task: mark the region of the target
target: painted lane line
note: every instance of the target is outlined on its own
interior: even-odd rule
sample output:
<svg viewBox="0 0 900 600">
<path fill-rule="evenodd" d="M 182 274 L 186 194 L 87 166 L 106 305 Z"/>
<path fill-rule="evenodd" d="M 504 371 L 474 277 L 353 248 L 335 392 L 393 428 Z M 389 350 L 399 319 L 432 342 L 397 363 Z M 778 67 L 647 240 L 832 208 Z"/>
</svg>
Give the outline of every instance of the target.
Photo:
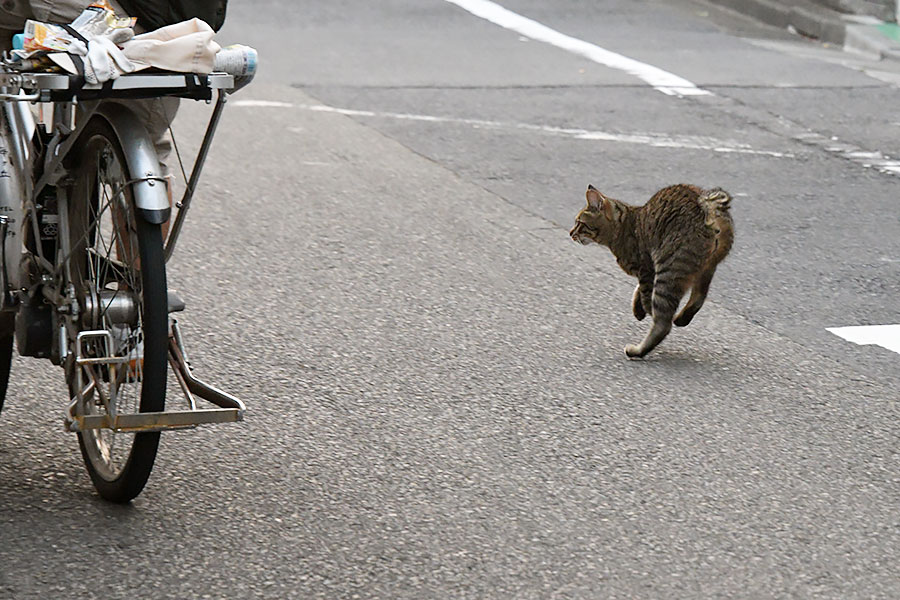
<svg viewBox="0 0 900 600">
<path fill-rule="evenodd" d="M 616 53 L 590 43 L 564 34 L 535 21 L 513 12 L 489 0 L 446 0 L 476 16 L 531 39 L 549 44 L 613 69 L 622 71 L 638 78 L 664 94 L 678 96 L 689 96 L 712 95 L 707 91 L 699 88 L 693 83 L 679 76 L 656 67 Z"/>
<path fill-rule="evenodd" d="M 241 100 L 233 102 L 233 105 L 245 107 L 260 107 L 267 108 L 265 107 L 282 108 L 290 108 L 294 106 L 292 103 L 278 101 L 260 100 Z"/>
<path fill-rule="evenodd" d="M 893 325 L 863 326 L 856 326 L 832 328 L 827 328 L 828 331 L 848 341 L 861 345 L 875 345 L 900 354 L 900 324 Z"/>
<path fill-rule="evenodd" d="M 823 135 L 816 132 L 805 132 L 794 136 L 794 139 L 808 146 L 818 147 L 830 153 L 860 165 L 868 169 L 874 169 L 884 174 L 895 176 L 900 176 L 900 160 L 893 159 L 879 151 L 866 150 L 850 143 L 839 141 L 836 137 Z"/>
<path fill-rule="evenodd" d="M 347 109 L 323 105 L 294 105 L 286 103 L 255 100 L 232 101 L 233 106 L 244 107 L 295 108 L 308 111 L 333 113 L 354 117 L 379 118 L 420 122 L 465 125 L 480 129 L 515 131 L 529 131 L 542 134 L 562 136 L 580 140 L 599 141 L 644 145 L 652 147 L 710 151 L 720 153 L 731 153 L 764 156 L 778 158 L 794 158 L 793 154 L 782 152 L 755 149 L 745 143 L 703 136 L 675 135 L 656 133 L 621 133 L 520 123 L 514 123 L 479 119 L 444 117 L 440 116 Z"/>
</svg>

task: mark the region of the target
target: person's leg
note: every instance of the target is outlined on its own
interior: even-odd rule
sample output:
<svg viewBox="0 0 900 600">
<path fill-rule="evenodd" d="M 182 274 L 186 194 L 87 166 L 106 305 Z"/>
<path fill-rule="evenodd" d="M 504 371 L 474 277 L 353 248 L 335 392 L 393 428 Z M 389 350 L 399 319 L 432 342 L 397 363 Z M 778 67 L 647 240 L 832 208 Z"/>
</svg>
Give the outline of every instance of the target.
<svg viewBox="0 0 900 600">
<path fill-rule="evenodd" d="M 169 125 L 174 118 L 178 107 L 178 98 L 162 98 L 158 99 L 130 101 L 126 103 L 138 116 L 147 128 L 156 149 L 161 164 L 167 172 L 172 172 L 170 161 L 172 142 L 168 133 Z M 2 0 L 21 4 L 26 8 L 30 8 L 30 13 L 38 20 L 53 23 L 69 23 L 79 15 L 88 4 L 87 0 L 30 0 L 30 5 L 23 0 Z M 117 0 L 107 0 L 118 16 L 127 16 L 126 12 L 122 9 Z M 142 33 L 141 27 L 136 27 L 136 33 Z"/>
<path fill-rule="evenodd" d="M 175 172 L 172 153 L 172 140 L 169 133 L 169 126 L 177 113 L 179 102 L 177 98 L 166 97 L 146 100 L 133 100 L 124 102 L 138 117 L 147 129 L 156 150 L 164 176 L 168 176 Z M 31 11 L 36 19 L 53 23 L 70 23 L 81 13 L 87 4 L 87 0 L 29 0 Z M 117 0 L 108 0 L 111 7 L 119 17 L 128 16 Z M 168 187 L 171 202 L 173 185 L 170 180 Z M 134 32 L 142 33 L 143 29 L 137 25 Z M 25 0 L 10 0 L 16 2 L 25 4 Z"/>
<path fill-rule="evenodd" d="M 27 0 L 2 0 L 0 3 L 0 52 L 12 50 L 12 36 L 23 31 L 26 20 L 33 18 L 31 8 Z"/>
<path fill-rule="evenodd" d="M 172 142 L 169 132 L 169 126 L 176 116 L 180 101 L 177 97 L 165 97 L 146 100 L 135 100 L 125 103 L 132 110 L 145 125 L 155 146 L 159 160 L 167 172 L 174 172 L 172 160 Z"/>
<path fill-rule="evenodd" d="M 13 29 L 7 29 L 0 27 L 0 53 L 5 52 L 11 50 L 12 44 L 12 36 L 20 31 Z"/>
<path fill-rule="evenodd" d="M 34 19 L 42 22 L 62 24 L 68 24 L 81 14 L 86 7 L 90 4 L 90 0 L 26 0 L 13 0 L 11 1 L 29 5 Z M 127 14 L 121 7 L 117 0 L 108 0 L 110 5 L 119 17 Z"/>
</svg>

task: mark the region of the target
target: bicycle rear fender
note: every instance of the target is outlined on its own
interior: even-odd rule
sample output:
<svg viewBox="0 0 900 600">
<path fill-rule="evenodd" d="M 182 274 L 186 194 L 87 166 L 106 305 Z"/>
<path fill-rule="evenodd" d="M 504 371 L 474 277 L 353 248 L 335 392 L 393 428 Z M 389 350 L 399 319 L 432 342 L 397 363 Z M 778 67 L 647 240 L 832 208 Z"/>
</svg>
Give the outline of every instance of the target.
<svg viewBox="0 0 900 600">
<path fill-rule="evenodd" d="M 146 221 L 153 224 L 161 224 L 169 220 L 171 210 L 164 173 L 157 157 L 153 143 L 147 130 L 135 114 L 126 106 L 112 102 L 103 102 L 98 109 L 96 115 L 103 118 L 111 126 L 118 138 L 124 152 L 138 214 Z"/>
<path fill-rule="evenodd" d="M 9 284 L 12 289 L 16 289 L 20 286 L 19 275 L 19 263 L 22 247 L 21 234 L 25 224 L 23 220 L 23 200 L 28 192 L 21 172 L 31 166 L 31 157 L 26 155 L 29 149 L 21 144 L 20 139 L 29 139 L 34 130 L 30 112 L 22 112 L 16 103 L 0 104 L 0 215 L 7 216 L 9 225 L 5 240 L 0 240 L 5 246 L 7 262 L 6 269 Z"/>
</svg>

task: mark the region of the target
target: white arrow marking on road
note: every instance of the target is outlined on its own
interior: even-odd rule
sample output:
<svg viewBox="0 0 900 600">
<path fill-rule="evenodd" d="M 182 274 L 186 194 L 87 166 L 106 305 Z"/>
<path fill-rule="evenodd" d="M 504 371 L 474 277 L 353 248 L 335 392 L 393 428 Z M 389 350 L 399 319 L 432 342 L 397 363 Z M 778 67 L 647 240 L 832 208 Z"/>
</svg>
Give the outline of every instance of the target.
<svg viewBox="0 0 900 600">
<path fill-rule="evenodd" d="M 664 94 L 680 96 L 697 95 L 712 95 L 707 91 L 699 88 L 693 83 L 681 77 L 653 66 L 616 53 L 582 40 L 563 34 L 540 23 L 522 16 L 488 0 L 446 0 L 481 18 L 535 40 L 550 44 L 608 67 L 625 72 L 642 80 Z"/>
<path fill-rule="evenodd" d="M 832 328 L 827 328 L 827 330 L 844 339 L 860 345 L 876 345 L 900 354 L 900 324 L 893 325 L 863 326 L 856 326 Z"/>
</svg>

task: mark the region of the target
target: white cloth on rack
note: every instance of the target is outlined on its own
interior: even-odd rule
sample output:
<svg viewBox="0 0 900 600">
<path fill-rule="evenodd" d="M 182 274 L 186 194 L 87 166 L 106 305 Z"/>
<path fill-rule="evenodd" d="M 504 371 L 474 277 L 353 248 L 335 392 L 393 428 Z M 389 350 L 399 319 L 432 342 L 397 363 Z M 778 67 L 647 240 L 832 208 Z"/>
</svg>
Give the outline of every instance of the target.
<svg viewBox="0 0 900 600">
<path fill-rule="evenodd" d="M 215 33 L 209 25 L 200 19 L 193 19 L 129 38 L 129 40 L 100 38 L 92 54 L 91 49 L 95 40 L 89 40 L 85 61 L 85 79 L 91 83 L 101 82 L 117 78 L 120 74 L 143 70 L 151 67 L 169 71 L 204 74 L 212 73 L 216 55 L 221 48 L 213 38 Z M 63 69 L 74 74 L 77 70 L 70 56 L 64 52 L 47 55 Z"/>
<path fill-rule="evenodd" d="M 96 36 L 89 40 L 84 57 L 84 76 L 86 81 L 90 83 L 102 83 L 109 80 L 118 78 L 122 74 L 135 71 L 135 66 L 117 45 L 134 36 L 133 31 L 129 29 L 117 29 L 107 36 Z"/>
<path fill-rule="evenodd" d="M 123 53 L 135 66 L 136 70 L 152 67 L 170 71 L 205 74 L 212 73 L 215 57 L 221 47 L 213 39 L 215 32 L 205 21 L 196 18 L 168 26 L 136 36 L 123 45 Z"/>
</svg>

